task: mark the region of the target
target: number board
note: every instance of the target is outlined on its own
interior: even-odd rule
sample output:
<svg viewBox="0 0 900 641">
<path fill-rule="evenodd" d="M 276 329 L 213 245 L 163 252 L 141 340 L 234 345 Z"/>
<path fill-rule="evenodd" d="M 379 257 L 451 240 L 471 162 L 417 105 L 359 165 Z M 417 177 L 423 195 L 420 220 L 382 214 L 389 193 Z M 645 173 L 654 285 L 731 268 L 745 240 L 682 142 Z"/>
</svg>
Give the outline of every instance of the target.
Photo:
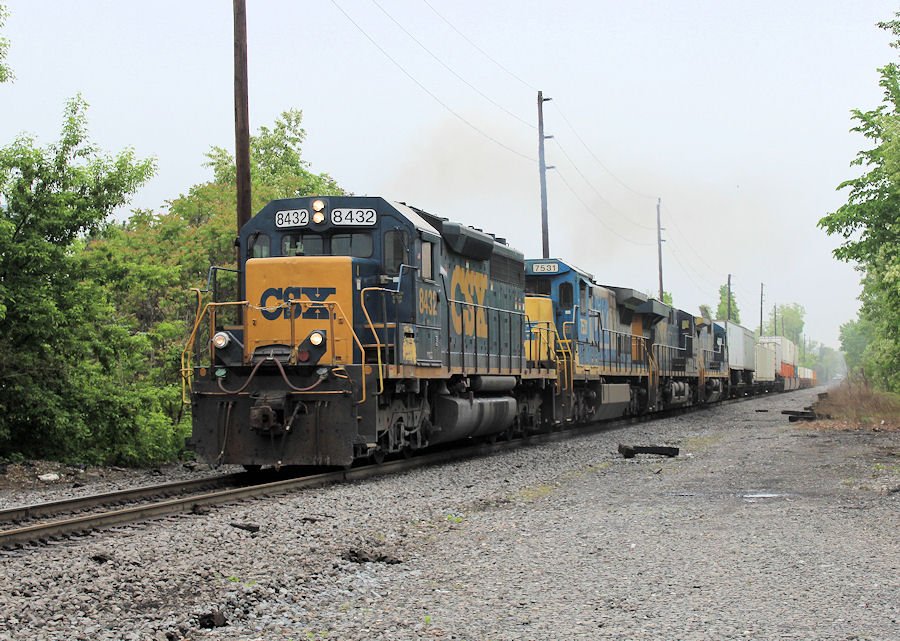
<svg viewBox="0 0 900 641">
<path fill-rule="evenodd" d="M 550 263 L 532 263 L 532 269 L 533 273 L 559 273 L 559 264 L 554 262 Z"/>
<path fill-rule="evenodd" d="M 307 209 L 300 209 L 298 210 L 284 210 L 276 212 L 275 217 L 275 228 L 297 227 L 309 225 L 309 213 Z"/>
<path fill-rule="evenodd" d="M 331 210 L 331 222 L 335 225 L 363 225 L 368 226 L 375 225 L 377 221 L 377 215 L 375 209 L 361 209 L 345 208 L 337 209 Z"/>
</svg>

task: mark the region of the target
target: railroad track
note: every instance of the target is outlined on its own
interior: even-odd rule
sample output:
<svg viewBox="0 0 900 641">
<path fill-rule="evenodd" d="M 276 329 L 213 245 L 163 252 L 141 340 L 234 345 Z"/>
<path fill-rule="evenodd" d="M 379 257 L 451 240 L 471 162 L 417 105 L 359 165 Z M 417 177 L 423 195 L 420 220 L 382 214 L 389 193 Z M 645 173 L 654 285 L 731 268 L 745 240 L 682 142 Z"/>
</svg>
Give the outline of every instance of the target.
<svg viewBox="0 0 900 641">
<path fill-rule="evenodd" d="M 62 518 L 0 530 L 0 548 L 10 548 L 33 542 L 44 542 L 64 536 L 84 533 L 126 523 L 130 523 L 182 513 L 197 512 L 206 507 L 252 498 L 268 496 L 335 483 L 357 481 L 385 474 L 391 474 L 457 459 L 487 455 L 528 445 L 535 445 L 570 438 L 602 430 L 616 429 L 639 423 L 743 401 L 758 396 L 724 400 L 709 406 L 679 408 L 645 416 L 615 419 L 493 443 L 481 443 L 424 454 L 404 459 L 346 469 L 247 485 L 249 475 L 242 473 L 163 484 L 65 500 L 0 510 L 0 524 L 42 517 L 54 517 L 92 508 L 145 500 L 178 493 L 194 492 L 188 496 L 176 497 L 152 503 L 87 514 L 77 514 Z M 240 485 L 210 492 L 196 492 L 223 485 Z"/>
</svg>

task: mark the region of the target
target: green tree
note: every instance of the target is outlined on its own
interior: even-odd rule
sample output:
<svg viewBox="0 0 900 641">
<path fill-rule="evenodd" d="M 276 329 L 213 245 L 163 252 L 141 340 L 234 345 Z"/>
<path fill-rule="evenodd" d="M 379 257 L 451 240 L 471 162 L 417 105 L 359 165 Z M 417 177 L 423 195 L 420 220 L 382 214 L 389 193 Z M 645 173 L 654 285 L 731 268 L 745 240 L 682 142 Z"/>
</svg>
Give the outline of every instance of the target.
<svg viewBox="0 0 900 641">
<path fill-rule="evenodd" d="M 302 127 L 302 110 L 291 109 L 283 112 L 276 120 L 273 128 L 261 126 L 257 134 L 250 139 L 250 156 L 251 182 L 254 187 L 266 186 L 271 197 L 265 202 L 274 198 L 286 198 L 305 195 L 322 195 L 345 194 L 332 177 L 325 173 L 315 174 L 309 171 L 309 163 L 302 159 L 302 145 L 306 137 L 306 132 Z M 220 185 L 234 185 L 236 180 L 235 160 L 233 155 L 223 147 L 214 146 L 207 154 L 208 164 L 214 171 L 214 183 Z"/>
<path fill-rule="evenodd" d="M 718 305 L 716 318 L 728 320 L 736 323 L 740 323 L 740 315 L 736 300 L 732 294 L 731 300 L 731 316 L 728 315 L 728 285 L 722 285 L 719 289 L 719 295 L 720 297 Z"/>
<path fill-rule="evenodd" d="M 854 110 L 851 115 L 856 123 L 852 130 L 860 133 L 872 144 L 871 148 L 859 152 L 850 164 L 864 169 L 859 177 L 840 183 L 838 190 L 847 189 L 847 203 L 820 219 L 819 226 L 829 234 L 840 236 L 844 241 L 833 252 L 838 259 L 856 263 L 863 274 L 859 322 L 864 323 L 865 331 L 848 334 L 854 344 L 853 363 L 859 354 L 858 340 L 867 340 L 868 344 L 862 351 L 862 366 L 877 386 L 900 392 L 900 66 L 894 61 L 879 69 L 879 84 L 883 90 L 882 104 L 870 111 Z M 894 39 L 890 46 L 900 49 L 900 19 L 878 23 L 879 27 L 891 33 Z"/>
<path fill-rule="evenodd" d="M 9 49 L 10 44 L 7 38 L 0 36 L 0 83 L 8 82 L 14 78 L 11 68 L 5 62 L 6 57 Z M 0 29 L 2 29 L 9 14 L 5 6 L 0 3 Z"/>
<path fill-rule="evenodd" d="M 856 320 L 851 320 L 841 325 L 840 330 L 841 349 L 844 352 L 847 368 L 851 370 L 863 369 L 865 349 L 872 343 L 874 327 L 871 322 L 864 318 L 860 317 Z"/>
<path fill-rule="evenodd" d="M 144 442 L 150 449 L 138 453 L 133 447 L 143 432 L 158 425 L 155 392 L 136 386 L 133 375 L 144 352 L 144 337 L 128 335 L 112 318 L 113 307 L 99 274 L 84 256 L 85 235 L 96 231 L 114 210 L 123 205 L 154 172 L 153 160 L 138 160 L 130 149 L 113 156 L 101 152 L 88 141 L 84 100 L 78 95 L 67 103 L 60 141 L 43 148 L 24 134 L 0 151 L 0 413 L 0 453 L 127 461 L 137 457 L 153 458 L 160 443 Z"/>
<path fill-rule="evenodd" d="M 704 304 L 700 304 L 699 309 L 700 313 L 703 318 L 711 319 L 715 318 L 713 314 L 710 306 Z"/>
<path fill-rule="evenodd" d="M 236 193 L 234 158 L 221 147 L 212 147 L 207 157 L 214 174 L 212 181 L 194 186 L 168 203 L 167 209 L 159 213 L 137 210 L 124 225 L 109 225 L 93 237 L 87 250 L 92 262 L 107 274 L 119 322 L 132 333 L 145 335 L 152 348 L 146 365 L 147 384 L 152 383 L 164 398 L 165 414 L 174 427 L 184 419 L 181 398 L 180 354 L 195 321 L 196 301 L 188 295 L 188 288 L 205 288 L 210 266 L 235 267 Z M 273 199 L 292 196 L 345 194 L 328 174 L 312 174 L 301 154 L 305 133 L 300 127 L 301 113 L 290 109 L 280 116 L 272 129 L 261 127 L 257 135 L 251 137 L 252 210 L 257 211 Z M 236 299 L 234 274 L 220 273 L 219 283 L 227 298 Z"/>
<path fill-rule="evenodd" d="M 798 303 L 792 303 L 790 304 L 777 306 L 777 327 L 776 325 L 775 310 L 770 312 L 767 324 L 767 335 L 774 335 L 785 336 L 796 344 L 800 344 L 801 337 L 805 323 L 805 308 Z"/>
</svg>

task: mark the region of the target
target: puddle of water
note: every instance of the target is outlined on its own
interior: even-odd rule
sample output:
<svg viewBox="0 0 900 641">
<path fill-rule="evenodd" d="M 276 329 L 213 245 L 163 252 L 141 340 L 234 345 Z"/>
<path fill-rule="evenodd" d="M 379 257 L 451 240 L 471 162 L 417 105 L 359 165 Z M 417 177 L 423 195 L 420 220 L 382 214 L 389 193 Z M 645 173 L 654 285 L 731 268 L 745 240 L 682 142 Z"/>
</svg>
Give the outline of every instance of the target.
<svg viewBox="0 0 900 641">
<path fill-rule="evenodd" d="M 744 501 L 749 502 L 758 502 L 764 499 L 778 498 L 786 495 L 780 493 L 762 492 L 755 492 L 753 493 L 742 494 L 741 497 Z"/>
</svg>

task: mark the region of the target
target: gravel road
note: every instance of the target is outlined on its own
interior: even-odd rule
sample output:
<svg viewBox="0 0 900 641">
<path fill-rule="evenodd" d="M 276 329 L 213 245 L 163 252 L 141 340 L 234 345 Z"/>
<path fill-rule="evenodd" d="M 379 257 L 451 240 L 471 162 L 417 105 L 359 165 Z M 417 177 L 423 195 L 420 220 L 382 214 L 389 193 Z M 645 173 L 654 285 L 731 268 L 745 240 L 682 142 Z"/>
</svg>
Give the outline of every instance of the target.
<svg viewBox="0 0 900 641">
<path fill-rule="evenodd" d="M 355 639 L 565 640 L 576 639 L 900 639 L 900 432 L 816 431 L 787 422 L 780 409 L 800 409 L 816 397 L 807 390 L 704 410 L 683 416 L 397 475 L 217 508 L 204 515 L 180 516 L 45 546 L 0 553 L 5 586 L 0 596 L 0 639 L 252 640 Z M 642 455 L 626 461 L 616 451 L 617 443 L 679 446 L 682 453 L 673 459 Z"/>
</svg>

